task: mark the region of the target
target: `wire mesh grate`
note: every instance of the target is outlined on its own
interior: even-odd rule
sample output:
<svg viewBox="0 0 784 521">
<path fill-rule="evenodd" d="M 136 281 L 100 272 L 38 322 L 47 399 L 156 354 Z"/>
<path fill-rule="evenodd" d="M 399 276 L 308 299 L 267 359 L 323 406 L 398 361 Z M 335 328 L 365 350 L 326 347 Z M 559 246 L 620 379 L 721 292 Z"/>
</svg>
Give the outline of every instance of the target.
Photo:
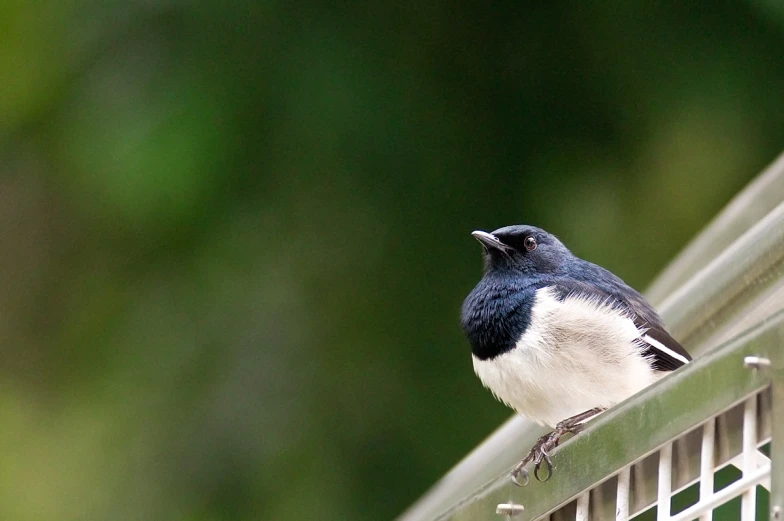
<svg viewBox="0 0 784 521">
<path fill-rule="evenodd" d="M 662 446 L 652 454 L 623 468 L 613 477 L 584 492 L 574 501 L 540 519 L 594 521 L 613 518 L 617 521 L 689 521 L 694 520 L 711 521 L 715 510 L 740 497 L 740 521 L 756 521 L 759 502 L 757 491 L 758 486 L 768 491 L 772 462 L 759 450 L 769 439 L 760 437 L 760 426 L 770 423 L 770 389 L 763 389 L 727 410 L 708 419 L 695 429 Z M 699 453 L 699 470 L 697 475 L 690 479 L 688 462 L 682 461 Z M 731 438 L 740 434 L 739 454 L 733 454 L 725 448 L 731 444 Z M 694 496 L 687 504 L 683 505 L 683 494 Z M 730 479 L 728 471 L 733 466 L 738 468 Z M 651 484 L 656 487 L 655 495 L 648 494 Z M 614 502 L 614 515 L 608 515 L 612 510 L 608 502 Z M 614 487 L 614 494 L 607 494 L 607 487 Z M 694 446 L 694 439 L 698 440 L 699 447 Z"/>
</svg>

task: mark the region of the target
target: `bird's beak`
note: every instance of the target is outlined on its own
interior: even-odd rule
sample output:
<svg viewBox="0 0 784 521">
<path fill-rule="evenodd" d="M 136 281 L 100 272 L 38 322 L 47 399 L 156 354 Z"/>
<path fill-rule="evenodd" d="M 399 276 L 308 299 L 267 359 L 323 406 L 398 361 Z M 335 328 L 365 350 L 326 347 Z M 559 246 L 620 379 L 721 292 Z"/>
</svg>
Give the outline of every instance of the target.
<svg viewBox="0 0 784 521">
<path fill-rule="evenodd" d="M 497 249 L 498 250 L 504 251 L 509 248 L 495 236 L 493 234 L 482 231 L 472 231 L 471 235 L 481 243 L 487 248 Z"/>
</svg>

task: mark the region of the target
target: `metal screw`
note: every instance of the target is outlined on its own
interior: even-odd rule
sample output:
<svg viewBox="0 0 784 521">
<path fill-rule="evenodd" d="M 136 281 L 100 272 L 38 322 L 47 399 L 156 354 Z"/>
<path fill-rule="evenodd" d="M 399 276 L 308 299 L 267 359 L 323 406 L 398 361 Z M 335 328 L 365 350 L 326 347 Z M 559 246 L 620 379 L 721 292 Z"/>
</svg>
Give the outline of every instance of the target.
<svg viewBox="0 0 784 521">
<path fill-rule="evenodd" d="M 524 511 L 524 506 L 520 504 L 510 503 L 504 504 L 498 504 L 497 506 L 496 513 L 500 515 L 505 515 L 511 517 L 519 514 Z"/>
<path fill-rule="evenodd" d="M 782 511 L 782 507 L 777 505 L 772 508 L 771 514 L 771 518 L 775 520 L 777 520 L 781 519 Z"/>
<path fill-rule="evenodd" d="M 768 358 L 753 356 L 745 356 L 744 359 L 744 367 L 749 368 L 756 369 L 767 368 L 771 366 L 771 362 Z"/>
</svg>

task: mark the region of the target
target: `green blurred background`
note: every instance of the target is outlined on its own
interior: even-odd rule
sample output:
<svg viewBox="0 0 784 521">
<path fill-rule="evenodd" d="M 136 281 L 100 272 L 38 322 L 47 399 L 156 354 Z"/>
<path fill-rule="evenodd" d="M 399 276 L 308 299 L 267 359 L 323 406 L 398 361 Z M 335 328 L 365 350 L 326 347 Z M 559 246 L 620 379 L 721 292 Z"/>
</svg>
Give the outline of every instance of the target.
<svg viewBox="0 0 784 521">
<path fill-rule="evenodd" d="M 0 351 L 0 518 L 12 520 L 95 520 L 384 519 L 397 515 L 510 414 L 476 380 L 458 323 L 459 305 L 480 275 L 480 249 L 468 232 L 516 223 L 537 224 L 559 235 L 574 252 L 611 269 L 641 289 L 719 209 L 781 150 L 784 139 L 784 7 L 774 0 L 689 3 L 620 2 L 589 6 L 584 1 L 419 3 L 92 1 L 65 0 L 58 2 L 4 2 L 0 7 Z"/>
</svg>

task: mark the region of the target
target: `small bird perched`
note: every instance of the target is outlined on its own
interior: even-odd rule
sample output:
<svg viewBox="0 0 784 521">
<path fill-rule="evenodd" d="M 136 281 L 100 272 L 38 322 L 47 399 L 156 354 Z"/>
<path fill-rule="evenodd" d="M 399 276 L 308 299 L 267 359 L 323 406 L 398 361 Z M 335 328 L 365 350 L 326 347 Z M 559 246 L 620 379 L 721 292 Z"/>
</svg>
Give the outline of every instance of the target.
<svg viewBox="0 0 784 521">
<path fill-rule="evenodd" d="M 501 401 L 522 415 L 540 424 L 553 427 L 554 431 L 540 439 L 511 474 L 516 484 L 521 473 L 527 481 L 524 465 L 533 460 L 536 478 L 544 482 L 553 472 L 549 454 L 563 435 L 580 431 L 586 420 L 625 399 L 692 360 L 685 349 L 667 333 L 659 316 L 643 296 L 607 270 L 573 255 L 555 236 L 533 226 L 518 225 L 501 228 L 491 233 L 476 231 L 471 234 L 483 245 L 484 271 L 482 279 L 466 298 L 462 306 L 461 325 L 472 347 L 474 369 L 484 385 Z M 543 460 L 549 474 L 543 479 L 538 475 Z"/>
</svg>

